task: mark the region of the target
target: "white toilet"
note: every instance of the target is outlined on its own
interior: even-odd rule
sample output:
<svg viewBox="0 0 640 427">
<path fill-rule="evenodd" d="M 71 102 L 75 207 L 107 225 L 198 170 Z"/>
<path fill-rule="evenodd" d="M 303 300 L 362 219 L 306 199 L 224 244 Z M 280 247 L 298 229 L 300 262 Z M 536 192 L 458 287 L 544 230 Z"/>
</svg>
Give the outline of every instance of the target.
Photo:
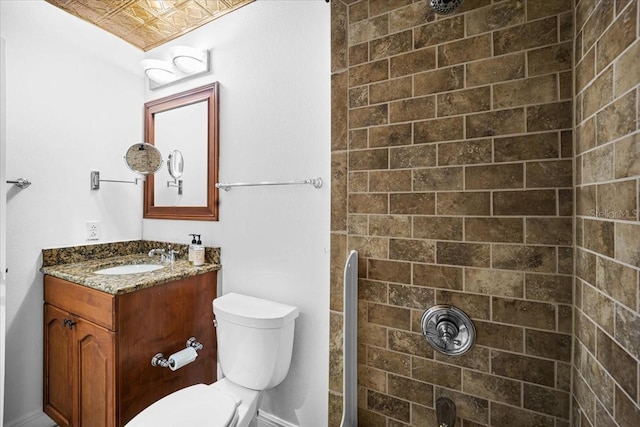
<svg viewBox="0 0 640 427">
<path fill-rule="evenodd" d="M 299 315 L 296 307 L 244 295 L 230 293 L 213 300 L 218 348 L 218 360 L 225 377 L 210 385 L 198 384 L 177 391 L 152 404 L 127 423 L 126 427 L 182 427 L 186 425 L 216 427 L 247 427 L 255 419 L 262 392 L 281 383 L 288 373 L 292 354 L 294 331 L 294 320 Z"/>
</svg>

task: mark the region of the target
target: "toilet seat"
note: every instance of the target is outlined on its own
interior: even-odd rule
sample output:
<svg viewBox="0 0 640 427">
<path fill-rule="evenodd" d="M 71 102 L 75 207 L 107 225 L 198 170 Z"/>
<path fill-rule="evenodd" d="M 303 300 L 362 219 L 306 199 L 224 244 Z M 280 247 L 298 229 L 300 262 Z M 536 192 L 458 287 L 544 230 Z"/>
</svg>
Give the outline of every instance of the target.
<svg viewBox="0 0 640 427">
<path fill-rule="evenodd" d="M 234 427 L 237 423 L 239 418 L 238 407 L 242 401 L 218 389 L 204 384 L 198 384 L 180 390 L 169 395 L 152 404 L 127 423 L 125 427 L 183 427 L 187 425 L 207 427 Z"/>
</svg>

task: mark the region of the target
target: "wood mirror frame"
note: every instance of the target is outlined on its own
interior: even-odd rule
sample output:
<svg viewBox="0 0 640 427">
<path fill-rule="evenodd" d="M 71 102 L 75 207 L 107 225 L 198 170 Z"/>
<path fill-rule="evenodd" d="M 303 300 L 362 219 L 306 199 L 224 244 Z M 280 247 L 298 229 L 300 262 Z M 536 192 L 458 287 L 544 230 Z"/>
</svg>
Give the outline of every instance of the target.
<svg viewBox="0 0 640 427">
<path fill-rule="evenodd" d="M 143 218 L 160 219 L 218 221 L 218 189 L 214 186 L 218 179 L 219 153 L 219 105 L 218 82 L 187 91 L 145 103 L 145 141 L 154 146 L 155 114 L 200 102 L 208 102 L 207 163 L 207 206 L 155 206 L 154 200 L 155 196 L 155 182 L 153 174 L 148 175 L 144 184 L 144 195 Z"/>
</svg>

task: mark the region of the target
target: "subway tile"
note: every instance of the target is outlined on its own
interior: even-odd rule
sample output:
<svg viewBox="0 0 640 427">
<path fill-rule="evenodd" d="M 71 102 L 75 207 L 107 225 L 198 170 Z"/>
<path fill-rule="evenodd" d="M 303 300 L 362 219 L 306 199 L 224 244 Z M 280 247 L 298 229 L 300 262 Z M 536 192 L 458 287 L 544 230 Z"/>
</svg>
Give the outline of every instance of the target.
<svg viewBox="0 0 640 427">
<path fill-rule="evenodd" d="M 369 171 L 361 171 L 359 172 L 348 172 L 348 188 L 350 193 L 367 192 L 369 189 Z"/>
<path fill-rule="evenodd" d="M 400 124 L 372 127 L 368 129 L 369 147 L 373 148 L 397 146 L 408 145 L 412 143 L 412 133 L 411 124 L 407 123 L 408 124 Z"/>
<path fill-rule="evenodd" d="M 350 105 L 351 108 L 365 105 L 368 103 L 375 104 L 398 100 L 400 99 L 411 98 L 413 89 L 412 88 L 412 77 L 405 77 L 403 78 L 389 80 L 373 84 L 369 86 L 357 87 L 356 89 L 365 88 L 363 89 L 368 89 L 367 96 L 368 94 L 367 102 L 360 105 Z M 391 110 L 393 114 L 393 106 Z"/>
<path fill-rule="evenodd" d="M 576 153 L 579 154 L 591 149 L 596 146 L 596 120 L 595 115 L 576 126 Z"/>
<path fill-rule="evenodd" d="M 440 166 L 462 165 L 467 164 L 491 163 L 492 155 L 492 148 L 491 139 L 477 140 L 454 142 L 438 144 L 437 149 L 438 157 L 437 161 Z"/>
<path fill-rule="evenodd" d="M 634 399 L 637 399 L 637 383 L 638 375 L 637 362 L 621 347 L 607 335 L 599 329 L 597 331 L 597 359 L 626 393 Z"/>
<path fill-rule="evenodd" d="M 615 257 L 616 259 L 636 267 L 640 267 L 640 224 L 635 223 L 625 223 L 621 222 L 616 224 L 615 231 Z"/>
<path fill-rule="evenodd" d="M 503 162 L 555 158 L 559 157 L 558 140 L 557 132 L 547 132 L 510 137 L 494 138 L 494 152 L 496 162 Z"/>
<path fill-rule="evenodd" d="M 421 49 L 409 52 L 390 58 L 390 76 L 395 77 L 404 76 L 432 70 L 436 68 L 436 51 L 435 47 L 429 47 L 427 48 Z"/>
<path fill-rule="evenodd" d="M 364 107 L 350 110 L 348 115 L 349 119 L 349 125 L 350 129 L 353 129 L 371 126 L 388 124 L 388 104 L 381 104 L 376 106 Z"/>
<path fill-rule="evenodd" d="M 558 129 L 566 129 L 572 127 L 572 107 L 573 103 L 570 101 L 563 101 L 558 103 L 545 104 L 527 107 L 527 112 L 526 116 L 528 132 L 544 131 Z"/>
<path fill-rule="evenodd" d="M 442 68 L 435 70 L 421 73 L 414 76 L 414 94 L 417 96 L 427 95 L 442 92 L 446 92 L 457 89 L 463 88 L 464 84 L 464 66 L 460 65 L 447 68 Z"/>
<path fill-rule="evenodd" d="M 376 60 L 385 58 L 407 52 L 412 50 L 412 30 L 408 30 L 388 35 L 371 41 L 370 42 L 370 60 Z"/>
<path fill-rule="evenodd" d="M 428 120 L 414 123 L 414 143 L 418 144 L 434 142 L 438 142 L 463 139 L 464 131 L 464 118 L 460 116 L 456 117 L 452 117 Z"/>
<path fill-rule="evenodd" d="M 392 170 L 390 171 L 373 171 L 369 172 L 369 191 L 374 192 L 390 192 L 411 191 L 411 171 L 407 170 Z"/>
<path fill-rule="evenodd" d="M 614 170 L 613 147 L 611 143 L 588 152 L 583 155 L 582 178 L 582 183 L 585 184 L 612 180 L 614 177 Z"/>
<path fill-rule="evenodd" d="M 439 68 L 459 64 L 491 57 L 492 53 L 492 43 L 490 34 L 485 34 L 475 37 L 468 37 L 462 40 L 451 42 L 438 46 L 438 64 Z"/>
<path fill-rule="evenodd" d="M 425 286 L 444 289 L 457 290 L 462 290 L 463 276 L 463 269 L 459 267 L 451 267 L 438 265 L 418 264 L 413 264 L 413 277 L 412 284 L 420 286 Z"/>
<path fill-rule="evenodd" d="M 435 262 L 435 244 L 436 243 L 419 239 L 390 239 L 389 244 L 389 258 L 395 260 L 418 262 Z"/>
<path fill-rule="evenodd" d="M 400 329 L 409 330 L 410 326 L 410 310 L 405 308 L 395 307 L 380 304 L 368 303 L 368 322 L 378 325 Z"/>
<path fill-rule="evenodd" d="M 445 363 L 484 372 L 489 372 L 490 358 L 490 350 L 487 348 L 477 346 L 473 346 L 468 352 L 462 355 L 454 356 L 445 355 L 439 352 L 434 352 L 435 359 Z"/>
<path fill-rule="evenodd" d="M 392 329 L 388 330 L 388 348 L 393 351 L 416 356 L 423 358 L 433 358 L 433 350 L 427 342 L 422 334 L 423 333 L 416 333 Z"/>
<path fill-rule="evenodd" d="M 361 214 L 349 214 L 347 217 L 347 232 L 351 235 L 368 235 L 368 216 Z"/>
<path fill-rule="evenodd" d="M 435 117 L 435 96 L 427 96 L 425 97 L 411 98 L 411 99 L 392 102 L 390 103 L 389 114 L 391 123 L 429 119 Z"/>
<path fill-rule="evenodd" d="M 588 419 L 591 419 L 595 421 L 595 402 L 596 398 L 595 395 L 587 385 L 582 377 L 578 373 L 574 373 L 573 397 L 580 406 L 583 412 L 581 420 L 581 424 L 587 427 L 594 425 L 589 423 Z"/>
<path fill-rule="evenodd" d="M 553 361 L 522 355 L 514 354 L 493 350 L 491 351 L 492 363 L 492 374 L 542 385 L 550 387 L 554 387 L 554 375 L 555 370 Z"/>
<path fill-rule="evenodd" d="M 550 330 L 555 330 L 556 324 L 556 308 L 553 304 L 505 298 L 492 297 L 492 320 L 499 322 L 515 325 Z"/>
<path fill-rule="evenodd" d="M 570 70 L 572 66 L 572 43 L 568 42 L 560 44 L 544 47 L 527 51 L 527 68 L 529 77 L 561 71 Z"/>
<path fill-rule="evenodd" d="M 596 256 L 590 252 L 584 251 L 579 246 L 576 252 L 576 276 L 585 281 L 592 284 L 596 282 Z"/>
<path fill-rule="evenodd" d="M 372 18 L 356 22 L 348 26 L 348 36 L 349 44 L 352 45 L 372 40 L 388 34 L 388 15 L 382 15 Z"/>
<path fill-rule="evenodd" d="M 511 164 L 486 165 L 474 166 L 467 166 L 465 169 L 465 190 L 492 189 L 523 188 L 523 165 L 520 163 L 513 163 Z"/>
<path fill-rule="evenodd" d="M 555 426 L 553 417 L 521 409 L 503 405 L 496 402 L 491 402 L 491 425 L 497 427 L 508 427 L 512 426 L 525 427 L 553 427 Z"/>
<path fill-rule="evenodd" d="M 367 260 L 368 276 L 369 279 L 383 281 L 409 284 L 411 279 L 411 264 L 406 262 L 393 261 L 369 259 Z"/>
<path fill-rule="evenodd" d="M 347 13 L 347 6 L 343 3 L 331 4 L 331 71 L 336 72 L 340 70 L 344 70 L 347 66 L 348 51 L 347 46 L 348 42 L 347 37 L 347 24 L 348 20 Z"/>
<path fill-rule="evenodd" d="M 437 113 L 438 117 L 464 114 L 469 113 L 485 111 L 489 110 L 491 106 L 491 91 L 489 86 L 482 87 L 444 93 L 437 96 Z"/>
<path fill-rule="evenodd" d="M 331 215 L 330 222 L 332 231 L 346 231 L 347 203 L 347 156 L 345 152 L 331 153 L 331 186 L 333 191 L 331 201 Z"/>
<path fill-rule="evenodd" d="M 614 148 L 614 168 L 615 178 L 619 179 L 621 178 L 634 177 L 640 175 L 640 150 L 637 149 L 640 147 L 640 132 L 636 132 L 615 143 Z"/>
<path fill-rule="evenodd" d="M 396 397 L 423 405 L 433 405 L 433 385 L 407 378 L 391 374 L 389 374 L 389 382 L 388 386 L 390 395 Z"/>
<path fill-rule="evenodd" d="M 574 74 L 575 80 L 575 93 L 579 93 L 583 91 L 588 84 L 595 76 L 595 63 L 596 59 L 595 54 L 595 47 L 587 51 L 585 54 L 577 64 L 575 68 Z"/>
<path fill-rule="evenodd" d="M 364 364 L 358 364 L 357 369 L 357 375 L 360 385 L 372 390 L 380 392 L 385 392 L 387 385 L 386 376 L 386 372 L 379 369 L 373 368 L 368 366 Z"/>
<path fill-rule="evenodd" d="M 570 416 L 570 394 L 566 392 L 551 389 L 531 384 L 524 383 L 523 388 L 523 396 L 524 408 L 540 413 L 550 415 L 568 420 Z"/>
<path fill-rule="evenodd" d="M 623 427 L 632 427 L 640 425 L 640 407 L 628 398 L 620 388 L 616 386 L 615 397 L 615 411 L 619 425 Z"/>
<path fill-rule="evenodd" d="M 640 69 L 636 66 L 640 61 L 640 39 L 637 39 L 631 47 L 616 59 L 614 67 L 614 87 L 615 95 L 619 96 L 625 93 L 630 89 L 636 86 L 638 81 L 640 81 Z"/>
<path fill-rule="evenodd" d="M 335 337 L 330 341 L 329 356 L 330 365 L 329 368 L 329 390 L 336 392 L 342 393 L 343 389 L 343 370 L 343 349 L 342 345 L 343 337 L 343 315 L 334 312 L 330 314 L 330 329 L 331 337 Z"/>
<path fill-rule="evenodd" d="M 523 290 L 524 276 L 522 272 L 508 271 L 489 269 L 465 268 L 465 291 L 500 296 L 521 298 L 523 295 Z"/>
<path fill-rule="evenodd" d="M 596 360 L 589 352 L 584 352 L 581 354 L 582 360 L 582 370 L 581 372 L 585 380 L 595 392 L 598 397 L 598 399 L 609 411 L 613 411 L 613 407 L 615 387 L 614 382 L 609 373 Z"/>
<path fill-rule="evenodd" d="M 584 231 L 584 247 L 591 250 L 606 256 L 613 257 L 614 255 L 614 222 L 588 219 L 585 219 L 583 223 Z"/>
<path fill-rule="evenodd" d="M 636 358 L 640 358 L 640 315 L 620 305 L 616 304 L 615 327 L 615 340 L 630 354 Z"/>
<path fill-rule="evenodd" d="M 602 73 L 585 89 L 583 97 L 583 116 L 588 118 L 613 100 L 613 67 L 609 67 L 606 71 Z"/>
<path fill-rule="evenodd" d="M 375 412 L 366 409 L 366 402 L 364 405 L 359 403 L 358 409 L 357 410 L 359 422 L 365 425 L 373 427 L 387 427 L 387 418 L 384 416 Z M 336 426 L 330 426 L 332 427 L 336 427 L 340 426 L 341 422 L 341 417 L 340 420 Z M 363 399 L 363 401 L 366 395 L 360 398 Z M 339 416 L 342 417 L 342 412 Z"/>
<path fill-rule="evenodd" d="M 436 295 L 436 300 L 437 304 L 447 304 L 452 305 L 464 311 L 471 319 L 490 320 L 490 297 L 485 295 L 477 295 L 459 292 L 455 292 L 446 290 L 437 290 Z"/>
<path fill-rule="evenodd" d="M 348 112 L 347 103 L 344 101 L 348 92 L 347 84 L 348 80 L 348 71 L 331 75 L 331 151 L 345 150 L 347 147 L 347 134 L 348 130 L 347 125 Z"/>
<path fill-rule="evenodd" d="M 558 29 L 557 16 L 547 18 L 538 20 L 521 25 L 511 27 L 493 33 L 494 55 L 501 55 L 509 53 L 557 43 L 558 39 Z"/>
<path fill-rule="evenodd" d="M 431 215 L 435 214 L 435 193 L 425 192 L 414 192 L 410 193 L 395 193 L 389 195 L 389 205 L 391 214 L 426 215 Z"/>
<path fill-rule="evenodd" d="M 474 427 L 474 424 L 469 424 L 469 422 L 475 423 L 479 423 L 482 425 L 487 425 L 489 421 L 489 403 L 486 399 L 438 387 L 436 387 L 435 394 L 436 399 L 440 397 L 446 397 L 452 400 L 456 406 L 457 411 L 457 415 L 465 420 L 465 426 Z"/>
<path fill-rule="evenodd" d="M 513 54 L 492 58 L 466 64 L 466 80 L 467 86 L 477 86 L 511 80 L 525 78 L 525 56 L 524 52 L 519 52 Z"/>
<path fill-rule="evenodd" d="M 488 7 L 477 9 L 468 13 L 467 30 L 467 35 L 473 35 L 489 31 L 493 31 L 524 22 L 525 16 L 525 10 L 523 2 L 516 2 L 510 1 L 508 2 L 502 2 Z"/>
<path fill-rule="evenodd" d="M 556 247 L 547 246 L 511 245 L 498 244 L 494 244 L 492 256 L 493 258 L 492 267 L 502 269 L 546 273 L 556 273 Z"/>
<path fill-rule="evenodd" d="M 369 61 L 369 45 L 368 41 L 363 43 L 359 44 L 349 47 L 348 52 L 348 61 L 349 66 L 360 65 Z"/>
<path fill-rule="evenodd" d="M 351 150 L 365 149 L 369 147 L 368 138 L 368 132 L 366 128 L 361 129 L 350 130 L 348 140 L 348 149 Z"/>
<path fill-rule="evenodd" d="M 388 160 L 389 150 L 382 148 L 384 149 L 357 150 L 349 152 L 349 171 L 359 170 L 388 169 Z"/>
<path fill-rule="evenodd" d="M 389 19 L 390 31 L 394 32 L 417 26 L 422 25 L 426 22 L 430 22 L 435 20 L 436 16 L 432 9 L 426 3 L 416 3 L 410 4 L 412 0 L 405 0 L 408 6 L 400 7 L 398 2 L 389 2 L 388 7 L 394 7 L 389 12 Z"/>
<path fill-rule="evenodd" d="M 555 190 L 527 190 L 525 191 L 496 191 L 493 195 L 493 215 L 556 215 L 556 194 Z"/>
<path fill-rule="evenodd" d="M 463 190 L 463 167 L 447 167 L 445 168 L 433 168 L 413 169 L 413 189 L 417 191 L 432 191 L 455 190 Z"/>
<path fill-rule="evenodd" d="M 617 181 L 613 183 L 597 185 L 597 194 L 596 203 L 597 215 L 602 218 L 611 219 L 617 219 L 638 220 L 638 214 L 637 205 L 638 199 L 638 190 L 636 180 L 629 180 L 625 181 Z"/>
<path fill-rule="evenodd" d="M 532 162 L 526 162 L 526 188 L 542 188 L 573 187 L 573 164 L 572 160 L 558 160 L 556 161 Z"/>
<path fill-rule="evenodd" d="M 367 106 L 369 103 L 369 90 L 368 86 L 360 86 L 353 88 L 349 89 L 348 97 L 349 97 L 348 103 L 350 108 L 355 108 Z"/>
<path fill-rule="evenodd" d="M 418 309 L 423 309 L 434 305 L 434 291 L 428 288 L 416 286 L 397 285 L 389 284 L 389 302 L 390 304 L 404 307 Z"/>
<path fill-rule="evenodd" d="M 463 16 L 454 16 L 454 17 L 440 20 L 418 27 L 414 29 L 414 48 L 419 49 L 424 47 L 436 45 L 463 38 L 465 29 L 464 30 L 465 22 Z"/>
<path fill-rule="evenodd" d="M 375 61 L 360 65 L 349 67 L 349 87 L 353 87 L 385 80 L 389 78 L 388 65 L 388 60 L 384 59 L 384 60 Z"/>
<path fill-rule="evenodd" d="M 572 11 L 572 3 L 569 1 L 555 1 L 537 1 L 527 2 L 527 20 L 533 20 L 549 16 L 557 15 L 566 12 Z"/>
<path fill-rule="evenodd" d="M 616 100 L 601 111 L 597 113 L 596 120 L 597 124 L 596 131 L 596 136 L 597 144 L 601 145 L 612 140 L 625 136 L 635 131 L 637 127 L 637 104 L 636 91 L 630 91 L 629 93 Z"/>
<path fill-rule="evenodd" d="M 573 223 L 572 218 L 561 217 L 563 218 L 526 218 L 526 243 L 531 244 L 539 244 L 558 245 L 571 246 L 573 243 Z"/>
<path fill-rule="evenodd" d="M 501 402 L 512 405 L 519 406 L 521 400 L 522 382 L 516 381 L 487 374 L 468 370 L 463 370 L 463 391 L 468 394 L 493 401 Z"/>
<path fill-rule="evenodd" d="M 339 427 L 342 419 L 343 409 L 342 401 L 343 403 L 343 398 L 342 394 L 337 394 L 330 390 L 329 394 L 328 403 L 328 417 L 329 427 Z"/>
<path fill-rule="evenodd" d="M 413 232 L 412 237 L 421 239 L 444 240 L 454 240 L 459 241 L 463 240 L 463 218 L 457 217 L 420 217 L 418 216 L 413 218 Z"/>
<path fill-rule="evenodd" d="M 402 421 L 409 422 L 410 418 L 410 403 L 404 400 L 395 398 L 391 396 L 373 391 L 369 390 L 367 392 L 367 408 L 379 413 Z"/>
<path fill-rule="evenodd" d="M 358 298 L 362 300 L 384 304 L 388 303 L 388 284 L 364 279 L 358 279 Z M 361 256 L 365 256 L 363 253 Z"/>
<path fill-rule="evenodd" d="M 477 138 L 489 136 L 521 133 L 525 133 L 525 118 L 524 109 L 518 107 L 517 109 L 503 110 L 474 114 L 466 116 L 466 138 Z"/>
<path fill-rule="evenodd" d="M 591 353 L 595 354 L 596 348 L 596 332 L 597 326 L 585 315 L 580 311 L 576 309 L 575 316 L 575 336 L 580 343 L 586 347 Z"/>
<path fill-rule="evenodd" d="M 572 276 L 527 273 L 525 276 L 525 293 L 526 299 L 542 301 L 554 303 L 565 303 L 570 304 L 573 300 L 573 280 Z"/>
<path fill-rule="evenodd" d="M 523 234 L 523 220 L 520 218 L 492 218 L 470 217 L 465 219 L 465 240 L 469 241 L 486 242 L 523 243 L 524 239 Z"/>
<path fill-rule="evenodd" d="M 476 342 L 478 345 L 515 352 L 522 353 L 524 346 L 523 342 L 524 328 L 484 321 L 474 320 L 477 335 Z"/>
<path fill-rule="evenodd" d="M 598 2 L 593 12 L 585 23 L 583 31 L 583 38 L 584 48 L 587 49 L 591 47 L 596 41 L 602 35 L 613 19 L 613 2 Z"/>
<path fill-rule="evenodd" d="M 567 334 L 563 334 L 526 329 L 525 336 L 526 354 L 570 363 L 571 362 L 572 340 L 572 336 Z"/>
<path fill-rule="evenodd" d="M 411 378 L 437 385 L 453 389 L 461 390 L 462 386 L 462 369 L 450 365 L 444 364 L 431 360 L 418 357 L 412 357 L 412 361 Z"/>
<path fill-rule="evenodd" d="M 558 95 L 558 88 L 557 79 L 555 74 L 546 75 L 493 85 L 493 109 L 509 108 L 532 104 L 549 103 L 557 101 Z"/>
<path fill-rule="evenodd" d="M 404 215 L 371 215 L 369 219 L 369 235 L 373 236 L 404 237 L 411 237 L 411 217 Z"/>
<path fill-rule="evenodd" d="M 436 244 L 436 255 L 437 263 L 442 264 L 481 267 L 489 267 L 491 262 L 490 245 L 486 244 L 464 243 L 445 242 L 439 241 Z"/>
<path fill-rule="evenodd" d="M 438 193 L 436 206 L 438 215 L 489 215 L 491 208 L 491 196 L 489 192 L 447 192 L 443 193 Z"/>
<path fill-rule="evenodd" d="M 618 262 L 601 257 L 597 257 L 596 272 L 596 287 L 612 298 L 619 304 L 623 304 L 630 308 L 635 308 L 637 303 L 636 293 L 638 286 L 638 272 L 634 269 Z"/>
</svg>

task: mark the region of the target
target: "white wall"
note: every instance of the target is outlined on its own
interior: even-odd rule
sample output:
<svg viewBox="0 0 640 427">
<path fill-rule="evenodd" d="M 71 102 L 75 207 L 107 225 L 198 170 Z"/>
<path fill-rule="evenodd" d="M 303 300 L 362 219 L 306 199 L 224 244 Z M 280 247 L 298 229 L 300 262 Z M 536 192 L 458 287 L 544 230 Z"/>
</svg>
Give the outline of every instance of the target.
<svg viewBox="0 0 640 427">
<path fill-rule="evenodd" d="M 265 395 L 263 410 L 300 426 L 323 425 L 327 423 L 330 187 L 317 190 L 309 186 L 243 188 L 221 193 L 220 222 L 141 220 L 141 186 L 103 183 L 101 191 L 89 190 L 89 171 L 99 169 L 104 179 L 132 179 L 121 158 L 129 145 L 141 139 L 143 130 L 142 103 L 216 80 L 221 84 L 221 181 L 297 180 L 320 176 L 328 183 L 330 170 L 330 82 L 329 59 L 330 7 L 323 1 L 258 1 L 146 54 L 150 58 L 161 57 L 175 43 L 212 49 L 213 74 L 153 92 L 145 91 L 137 63 L 146 55 L 114 37 L 42 1 L 0 1 L 0 35 L 7 40 L 7 176 L 29 178 L 34 184 L 26 190 L 8 190 L 7 379 L 5 425 L 35 425 L 42 406 L 42 276 L 39 272 L 41 248 L 89 243 L 84 238 L 84 221 L 101 220 L 103 242 L 144 238 L 187 243 L 189 233 L 201 233 L 205 244 L 222 247 L 222 280 L 224 292 L 237 291 L 299 306 L 292 368 L 285 382 Z"/>
<path fill-rule="evenodd" d="M 306 1 L 267 1 L 255 2 L 165 45 L 148 52 L 147 58 L 165 59 L 169 47 L 180 44 L 212 49 L 212 74 L 162 89 L 145 92 L 147 101 L 216 81 L 220 81 L 220 182 L 235 182 L 297 180 L 321 176 L 326 184 L 320 191 L 308 186 L 236 188 L 228 192 L 220 191 L 220 222 L 143 220 L 143 238 L 188 243 L 190 233 L 202 234 L 203 244 L 221 247 L 223 292 L 239 292 L 299 306 L 301 314 L 297 321 L 292 367 L 288 376 L 280 386 L 266 393 L 262 410 L 300 426 L 327 425 L 329 275 L 330 147 L 330 6 L 324 0 Z"/>
<path fill-rule="evenodd" d="M 7 261 L 9 272 L 7 279 L 7 331 L 5 425 L 37 425 L 38 418 L 46 420 L 42 414 L 42 276 L 38 270 L 41 265 L 41 248 L 86 244 L 84 221 L 101 220 L 103 241 L 140 239 L 141 233 L 141 185 L 104 183 L 100 191 L 90 191 L 90 170 L 99 170 L 103 178 L 130 180 L 133 176 L 124 163 L 123 156 L 128 146 L 142 139 L 144 94 L 143 81 L 138 64 L 145 54 L 121 40 L 42 1 L 0 1 L 0 36 L 6 40 L 6 100 L 7 178 L 23 177 L 33 181 L 30 188 L 22 190 L 12 187 L 8 190 Z"/>
</svg>

